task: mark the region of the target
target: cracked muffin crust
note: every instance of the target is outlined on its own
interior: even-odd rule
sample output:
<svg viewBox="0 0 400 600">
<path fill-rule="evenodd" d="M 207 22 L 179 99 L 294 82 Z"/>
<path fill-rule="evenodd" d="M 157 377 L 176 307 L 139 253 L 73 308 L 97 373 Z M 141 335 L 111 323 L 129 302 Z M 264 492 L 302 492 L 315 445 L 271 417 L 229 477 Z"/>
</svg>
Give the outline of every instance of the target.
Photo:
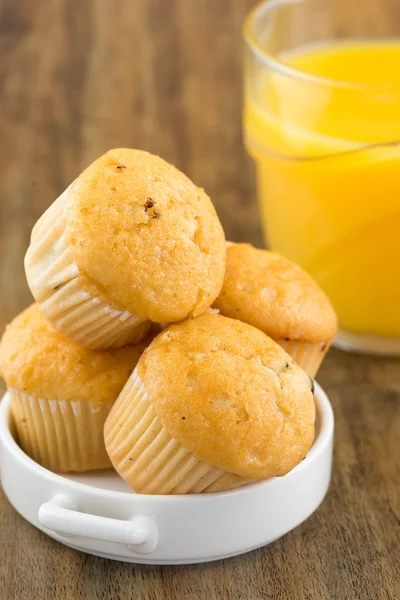
<svg viewBox="0 0 400 600">
<path fill-rule="evenodd" d="M 210 306 L 221 289 L 225 268 L 225 240 L 223 231 L 211 201 L 204 191 L 191 182 L 183 173 L 160 158 L 140 150 L 116 149 L 108 152 L 92 164 L 71 186 L 65 210 L 69 240 L 78 268 L 85 273 L 103 290 L 114 306 L 155 322 L 175 321 L 200 314 Z"/>
<path fill-rule="evenodd" d="M 96 405 L 115 400 L 132 372 L 151 337 L 137 345 L 103 351 L 93 351 L 75 344 L 64 337 L 45 319 L 37 304 L 33 304 L 15 318 L 7 327 L 0 343 L 0 374 L 4 379 L 8 387 L 26 392 L 39 398 L 70 401 L 78 398 Z"/>
<path fill-rule="evenodd" d="M 263 333 L 248 324 L 211 313 L 206 313 L 197 318 L 173 325 L 156 337 L 143 354 L 136 369 L 111 411 L 105 427 L 106 448 L 117 472 L 137 491 L 160 493 L 160 489 L 151 489 L 151 476 L 159 477 L 160 469 L 168 467 L 168 456 L 164 466 L 157 465 L 157 471 L 153 472 L 152 461 L 157 458 L 147 451 L 152 443 L 147 440 L 145 453 L 149 455 L 144 459 L 134 440 L 130 444 L 128 431 L 134 431 L 137 426 L 135 413 L 145 420 L 145 409 L 138 396 L 151 408 L 153 417 L 148 417 L 156 436 L 166 436 L 167 446 L 173 439 L 190 456 L 196 460 L 191 469 L 201 470 L 199 465 L 208 465 L 223 474 L 229 473 L 240 476 L 233 488 L 248 481 L 284 475 L 303 459 L 312 444 L 314 435 L 315 407 L 310 379 L 279 346 Z M 210 491 L 206 488 L 199 490 L 199 482 L 194 476 L 191 491 Z M 135 463 L 140 462 L 147 467 L 135 472 Z M 164 446 L 157 446 L 157 456 L 162 454 Z M 162 425 L 159 431 L 156 421 Z M 149 435 L 148 429 L 141 434 Z"/>
<path fill-rule="evenodd" d="M 0 374 L 5 380 L 11 400 L 11 408 L 20 444 L 24 451 L 39 464 L 56 472 L 85 471 L 90 469 L 109 468 L 111 465 L 104 446 L 103 426 L 110 409 L 128 379 L 150 339 L 137 345 L 105 351 L 95 351 L 75 345 L 56 331 L 44 317 L 37 305 L 33 304 L 14 319 L 6 329 L 0 344 Z"/>
<path fill-rule="evenodd" d="M 25 258 L 25 268 L 29 286 L 42 311 L 55 327 L 74 342 L 92 349 L 106 349 L 140 341 L 148 331 L 151 322 L 173 322 L 201 314 L 210 306 L 220 292 L 224 278 L 226 253 L 224 233 L 210 198 L 177 169 L 160 158 L 143 151 L 128 149 L 116 149 L 108 152 L 90 165 L 48 209 L 33 228 L 30 245 Z"/>
<path fill-rule="evenodd" d="M 249 244 L 230 244 L 227 250 L 227 259 L 225 279 L 220 295 L 214 303 L 214 307 L 219 309 L 223 315 L 242 320 L 258 328 L 274 339 L 284 338 L 311 343 L 325 342 L 332 339 L 337 330 L 337 318 L 329 299 L 313 279 L 299 266 L 278 253 L 256 248 Z"/>
<path fill-rule="evenodd" d="M 225 278 L 221 292 L 213 306 L 220 310 L 221 314 L 233 318 L 239 319 L 256 327 L 277 341 L 310 375 L 314 376 L 332 341 L 337 329 L 337 318 L 329 299 L 313 279 L 299 266 L 277 253 L 256 248 L 249 244 L 230 244 L 227 248 L 227 260 Z"/>
</svg>

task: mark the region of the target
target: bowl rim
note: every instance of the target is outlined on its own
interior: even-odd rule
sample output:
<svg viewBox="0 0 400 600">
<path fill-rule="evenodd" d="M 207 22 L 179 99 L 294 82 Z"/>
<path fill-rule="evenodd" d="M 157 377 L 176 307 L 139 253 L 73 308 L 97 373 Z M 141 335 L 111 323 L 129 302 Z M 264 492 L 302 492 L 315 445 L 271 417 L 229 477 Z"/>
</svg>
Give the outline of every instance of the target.
<svg viewBox="0 0 400 600">
<path fill-rule="evenodd" d="M 334 426 L 334 419 L 333 410 L 327 395 L 316 381 L 314 395 L 316 406 L 316 435 L 309 451 L 304 459 L 283 477 L 274 477 L 270 479 L 249 484 L 237 489 L 206 494 L 199 494 L 153 495 L 137 494 L 133 491 L 110 490 L 103 488 L 97 487 L 68 478 L 60 474 L 54 473 L 43 467 L 30 458 L 20 447 L 16 441 L 10 429 L 11 399 L 9 393 L 5 393 L 0 403 L 0 437 L 1 455 L 5 449 L 20 463 L 33 472 L 40 478 L 50 479 L 53 483 L 62 485 L 71 484 L 75 491 L 90 492 L 95 492 L 105 498 L 144 499 L 158 500 L 164 503 L 213 502 L 229 497 L 240 496 L 274 487 L 283 481 L 304 470 L 322 454 L 329 446 L 333 438 Z"/>
</svg>

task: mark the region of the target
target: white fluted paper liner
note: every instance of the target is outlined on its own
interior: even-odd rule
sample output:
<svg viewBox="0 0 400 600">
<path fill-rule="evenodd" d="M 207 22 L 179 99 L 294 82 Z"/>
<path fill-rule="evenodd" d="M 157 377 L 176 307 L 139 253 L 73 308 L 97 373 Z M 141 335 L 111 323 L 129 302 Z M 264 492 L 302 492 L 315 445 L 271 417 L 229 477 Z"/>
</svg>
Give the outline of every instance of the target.
<svg viewBox="0 0 400 600">
<path fill-rule="evenodd" d="M 150 322 L 128 312 L 115 309 L 99 298 L 92 296 L 85 290 L 84 279 L 73 259 L 71 249 L 66 240 L 66 222 L 64 216 L 64 204 L 68 190 L 66 190 L 48 209 L 34 227 L 32 234 L 31 243 L 25 258 L 25 267 L 28 283 L 35 299 L 39 304 L 43 313 L 56 328 L 73 342 L 92 349 L 103 349 L 122 346 L 131 343 L 136 343 L 145 337 L 150 327 Z"/>
<path fill-rule="evenodd" d="M 149 401 L 147 393 L 136 368 L 117 400 L 107 419 L 105 426 L 105 441 L 106 449 L 114 467 L 123 479 L 138 493 L 153 494 L 180 494 L 223 491 L 239 487 L 251 482 L 235 474 L 222 470 L 196 458 L 192 453 L 188 451 L 176 440 L 172 438 L 159 419 Z"/>
<path fill-rule="evenodd" d="M 45 400 L 13 389 L 8 389 L 11 399 L 11 409 L 20 445 L 26 454 L 47 469 L 57 472 L 80 472 L 98 469 L 110 468 L 111 464 L 105 449 L 103 433 L 104 423 L 112 406 L 112 402 L 100 404 L 86 401 Z"/>
</svg>

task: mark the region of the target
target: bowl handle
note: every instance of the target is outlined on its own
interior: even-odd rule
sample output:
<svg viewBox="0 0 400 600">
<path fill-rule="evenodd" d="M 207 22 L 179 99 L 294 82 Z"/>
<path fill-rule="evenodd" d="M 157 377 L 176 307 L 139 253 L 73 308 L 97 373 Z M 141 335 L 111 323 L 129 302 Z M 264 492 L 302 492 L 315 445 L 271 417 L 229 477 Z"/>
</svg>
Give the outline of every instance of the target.
<svg viewBox="0 0 400 600">
<path fill-rule="evenodd" d="M 126 545 L 134 552 L 140 554 L 147 554 L 152 552 L 157 548 L 159 536 L 157 527 L 152 517 L 136 515 L 132 520 L 120 520 L 77 511 L 69 499 L 64 496 L 57 495 L 51 500 L 41 505 L 38 512 L 38 520 L 42 526 L 55 532 L 60 535 L 70 537 L 78 536 L 113 543 Z"/>
</svg>

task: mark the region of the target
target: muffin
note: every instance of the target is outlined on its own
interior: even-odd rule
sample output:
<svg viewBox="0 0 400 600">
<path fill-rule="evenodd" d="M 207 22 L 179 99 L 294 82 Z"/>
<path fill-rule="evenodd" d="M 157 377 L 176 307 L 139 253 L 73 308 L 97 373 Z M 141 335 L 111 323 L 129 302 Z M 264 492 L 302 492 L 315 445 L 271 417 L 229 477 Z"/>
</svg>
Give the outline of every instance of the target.
<svg viewBox="0 0 400 600">
<path fill-rule="evenodd" d="M 11 409 L 21 447 L 34 460 L 50 470 L 61 472 L 82 471 L 111 467 L 104 445 L 103 428 L 105 420 L 113 403 L 128 379 L 145 347 L 145 342 L 134 346 L 100 352 L 79 347 L 62 336 L 46 321 L 37 305 L 32 305 L 18 316 L 6 329 L 0 344 L 0 372 L 6 383 L 11 399 Z"/>
<path fill-rule="evenodd" d="M 307 374 L 272 340 L 262 332 L 248 324 L 207 312 L 197 318 L 173 325 L 157 336 L 147 348 L 110 412 L 105 424 L 105 446 L 114 467 L 123 479 L 138 493 L 157 494 L 180 494 L 219 491 L 236 488 L 249 482 L 285 475 L 306 456 L 314 437 L 315 407 L 312 382 Z"/>
<path fill-rule="evenodd" d="M 116 149 L 108 152 L 90 165 L 52 205 L 34 227 L 25 262 L 27 280 L 34 297 L 44 314 L 58 330 L 75 342 L 93 349 L 116 347 L 139 341 L 147 332 L 150 320 L 157 323 L 177 321 L 203 313 L 218 296 L 223 282 L 226 252 L 223 230 L 209 197 L 177 169 L 160 158 L 143 151 L 128 149 Z"/>
<path fill-rule="evenodd" d="M 227 250 L 227 262 L 225 278 L 221 293 L 213 305 L 223 315 L 241 320 L 256 327 L 274 339 L 311 377 L 315 376 L 322 361 L 331 344 L 337 329 L 337 318 L 329 299 L 312 278 L 300 267 L 277 253 L 255 248 L 249 244 L 230 244 Z"/>
</svg>

